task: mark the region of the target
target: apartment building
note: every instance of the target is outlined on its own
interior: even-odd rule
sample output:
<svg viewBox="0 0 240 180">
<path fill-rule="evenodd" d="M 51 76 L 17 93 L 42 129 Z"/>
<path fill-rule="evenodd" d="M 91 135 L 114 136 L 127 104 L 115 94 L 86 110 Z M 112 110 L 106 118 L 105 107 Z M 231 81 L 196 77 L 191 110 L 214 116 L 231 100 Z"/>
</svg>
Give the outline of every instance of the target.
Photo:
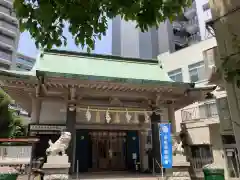
<svg viewBox="0 0 240 180">
<path fill-rule="evenodd" d="M 111 43 L 112 54 L 125 57 L 135 57 L 145 59 L 157 58 L 158 55 L 165 52 L 174 52 L 206 39 L 210 37 L 210 34 L 206 31 L 205 24 L 211 18 L 211 14 L 208 2 L 208 0 L 193 0 L 192 6 L 185 9 L 183 14 L 181 15 L 172 23 L 168 20 L 160 24 L 159 29 L 152 28 L 147 32 L 140 32 L 140 30 L 136 28 L 136 22 L 127 22 L 118 17 L 112 20 L 112 45 Z"/>
<path fill-rule="evenodd" d="M 30 71 L 34 65 L 36 60 L 36 59 L 19 53 L 17 53 L 16 62 L 15 60 L 16 65 L 15 70 L 20 71 Z"/>
<path fill-rule="evenodd" d="M 214 96 L 209 95 L 204 102 L 197 102 L 189 106 L 175 112 L 176 121 L 178 122 L 178 132 L 185 130 L 188 136 L 188 157 L 193 169 L 193 173 L 197 178 L 202 176 L 201 172 L 203 166 L 210 163 L 214 163 L 225 169 L 225 174 L 227 179 L 235 178 L 239 178 L 240 171 L 239 166 L 238 151 L 237 153 L 236 142 L 234 136 L 226 92 L 222 88 L 218 87 L 213 93 Z M 173 81 L 186 82 L 193 82 L 197 86 L 209 86 L 209 79 L 214 69 L 214 52 L 212 51 L 217 45 L 215 38 L 211 38 L 193 45 L 173 53 L 164 53 L 158 56 L 159 61 L 161 61 L 165 70 L 167 71 L 169 76 Z"/>
<path fill-rule="evenodd" d="M 16 58 L 16 52 L 18 44 L 19 36 L 18 22 L 15 14 L 13 10 L 13 0 L 1 0 L 0 3 L 0 68 L 9 69 L 10 69 L 12 65 L 13 65 Z"/>
</svg>

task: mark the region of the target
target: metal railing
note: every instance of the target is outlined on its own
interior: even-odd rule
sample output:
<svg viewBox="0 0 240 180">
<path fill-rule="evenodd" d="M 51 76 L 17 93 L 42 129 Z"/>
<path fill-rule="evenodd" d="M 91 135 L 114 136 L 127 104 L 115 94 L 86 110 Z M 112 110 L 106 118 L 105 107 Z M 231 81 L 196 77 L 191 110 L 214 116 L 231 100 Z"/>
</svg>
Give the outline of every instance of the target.
<svg viewBox="0 0 240 180">
<path fill-rule="evenodd" d="M 28 168 L 30 164 L 30 160 L 32 148 L 32 146 L 5 146 L 1 145 L 0 148 L 0 166 L 8 166 L 13 167 L 19 171 L 21 175 L 22 174 L 27 174 L 28 172 Z"/>
<path fill-rule="evenodd" d="M 31 153 L 32 147 L 30 146 L 0 146 L 0 164 L 29 164 L 30 162 Z"/>
<path fill-rule="evenodd" d="M 205 119 L 211 118 L 218 117 L 218 115 L 217 108 L 215 103 L 211 103 L 213 104 L 206 104 L 199 106 L 191 108 L 185 109 L 182 110 L 181 113 L 182 120 L 183 122 L 196 120 Z"/>
<path fill-rule="evenodd" d="M 0 58 L 10 62 L 12 61 L 12 55 L 8 53 L 4 52 L 0 50 Z"/>
<path fill-rule="evenodd" d="M 191 166 L 193 169 L 194 170 L 198 171 L 198 170 L 202 171 L 202 169 L 205 165 L 213 163 L 213 158 L 191 158 L 193 157 L 189 158 Z"/>
</svg>

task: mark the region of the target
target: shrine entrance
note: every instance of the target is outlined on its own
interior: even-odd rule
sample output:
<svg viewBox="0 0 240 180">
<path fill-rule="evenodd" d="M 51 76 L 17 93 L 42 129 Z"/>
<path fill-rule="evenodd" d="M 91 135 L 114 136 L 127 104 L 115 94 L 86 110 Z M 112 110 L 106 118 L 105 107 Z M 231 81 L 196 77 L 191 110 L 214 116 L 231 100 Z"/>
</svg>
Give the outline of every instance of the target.
<svg viewBox="0 0 240 180">
<path fill-rule="evenodd" d="M 111 171 L 121 171 L 125 170 L 130 171 L 135 171 L 135 161 L 139 163 L 139 139 L 137 131 L 123 131 L 119 130 L 115 131 L 107 130 L 96 130 L 80 129 L 76 131 L 76 144 L 75 167 L 75 172 L 88 172 Z"/>
<path fill-rule="evenodd" d="M 94 171 L 101 171 L 112 170 L 116 171 L 125 170 L 126 168 L 126 132 L 108 131 L 93 131 L 89 133 L 90 137 L 91 145 L 92 153 L 91 151 L 92 157 L 92 166 L 91 170 Z"/>
</svg>

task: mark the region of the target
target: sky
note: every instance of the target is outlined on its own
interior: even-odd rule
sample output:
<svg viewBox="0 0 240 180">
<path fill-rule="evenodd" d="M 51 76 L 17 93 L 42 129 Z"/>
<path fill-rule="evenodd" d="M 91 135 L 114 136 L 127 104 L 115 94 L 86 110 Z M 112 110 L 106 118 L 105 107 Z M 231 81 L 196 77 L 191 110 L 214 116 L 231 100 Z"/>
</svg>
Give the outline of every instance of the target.
<svg viewBox="0 0 240 180">
<path fill-rule="evenodd" d="M 34 42 L 34 39 L 32 39 L 29 33 L 30 32 L 23 32 L 20 36 L 20 38 L 18 48 L 18 52 L 31 57 L 36 57 L 39 51 L 37 49 Z M 111 50 L 112 36 L 111 38 L 112 26 L 111 21 L 109 21 L 108 24 L 108 30 L 106 34 L 106 36 L 102 37 L 102 41 L 98 40 L 96 42 L 96 46 L 94 52 L 94 53 L 101 54 L 111 54 Z M 83 52 L 82 48 L 76 46 L 72 37 L 67 28 L 66 26 L 64 29 L 64 34 L 67 38 L 68 39 L 68 43 L 66 47 L 62 46 L 64 47 L 57 48 L 59 49 L 71 51 L 76 51 Z"/>
</svg>

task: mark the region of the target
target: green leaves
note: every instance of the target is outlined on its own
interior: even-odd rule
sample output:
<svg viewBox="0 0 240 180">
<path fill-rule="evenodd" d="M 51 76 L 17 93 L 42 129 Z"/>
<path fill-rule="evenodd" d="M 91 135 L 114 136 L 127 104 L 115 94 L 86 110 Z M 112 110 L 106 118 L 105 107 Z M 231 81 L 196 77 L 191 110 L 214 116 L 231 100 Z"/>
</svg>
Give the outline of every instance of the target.
<svg viewBox="0 0 240 180">
<path fill-rule="evenodd" d="M 26 131 L 22 123 L 22 119 L 17 115 L 16 114 L 14 110 L 9 110 L 8 106 L 11 102 L 12 100 L 1 88 L 0 91 L 0 136 L 1 138 L 6 137 L 17 137 L 26 135 Z"/>
<path fill-rule="evenodd" d="M 63 34 L 64 23 L 69 23 L 69 31 L 74 37 L 76 45 L 84 47 L 87 46 L 88 52 L 95 47 L 95 42 L 96 38 L 101 39 L 101 37 L 105 35 L 107 30 L 107 19 L 112 19 L 119 15 L 124 19 L 128 21 L 137 21 L 137 26 L 143 32 L 154 26 L 158 27 L 160 23 L 168 19 L 173 20 L 176 16 L 176 15 L 182 12 L 183 7 L 188 6 L 191 0 L 14 0 L 14 7 L 16 11 L 16 14 L 19 19 L 20 29 L 22 32 L 26 30 L 30 32 L 31 36 L 35 39 L 37 48 L 38 47 L 50 49 L 54 46 L 59 47 L 67 44 L 66 38 Z"/>
</svg>

